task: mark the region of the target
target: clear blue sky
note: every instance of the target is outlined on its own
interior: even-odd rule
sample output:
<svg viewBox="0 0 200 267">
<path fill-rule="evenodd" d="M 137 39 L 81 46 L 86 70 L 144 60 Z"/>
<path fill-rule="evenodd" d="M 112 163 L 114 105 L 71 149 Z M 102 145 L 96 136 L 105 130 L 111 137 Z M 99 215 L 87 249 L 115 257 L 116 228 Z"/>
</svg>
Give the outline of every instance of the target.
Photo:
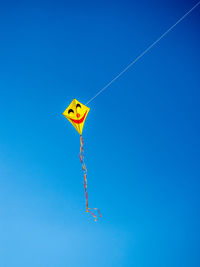
<svg viewBox="0 0 200 267">
<path fill-rule="evenodd" d="M 84 266 L 113 267 L 195 267 L 200 266 L 199 248 L 200 244 L 200 216 L 199 212 L 200 198 L 200 126 L 199 122 L 200 112 L 199 98 L 200 76 L 200 37 L 199 33 L 200 19 L 200 7 L 192 13 L 131 69 L 89 105 L 91 109 L 86 121 L 83 134 L 88 172 L 88 187 L 89 207 L 99 207 L 104 217 L 96 223 L 85 211 L 85 201 L 82 172 L 79 157 L 79 136 L 71 124 L 61 114 L 74 97 L 84 104 L 99 90 L 194 5 L 197 1 L 166 0 L 154 1 L 142 1 L 37 1 L 0 1 L 0 87 L 1 91 L 0 106 L 1 119 L 0 130 L 0 267 L 80 267 Z"/>
</svg>

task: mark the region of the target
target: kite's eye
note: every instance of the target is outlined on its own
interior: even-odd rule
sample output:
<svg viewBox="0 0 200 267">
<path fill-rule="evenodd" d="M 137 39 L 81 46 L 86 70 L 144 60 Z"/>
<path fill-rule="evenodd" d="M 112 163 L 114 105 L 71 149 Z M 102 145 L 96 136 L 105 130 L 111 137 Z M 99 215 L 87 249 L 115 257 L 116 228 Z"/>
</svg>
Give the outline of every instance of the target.
<svg viewBox="0 0 200 267">
<path fill-rule="evenodd" d="M 76 106 L 77 109 L 78 107 L 81 108 L 81 106 L 82 105 L 78 104 Z"/>
<path fill-rule="evenodd" d="M 69 115 L 71 112 L 74 113 L 73 109 L 69 109 L 68 112 Z"/>
</svg>

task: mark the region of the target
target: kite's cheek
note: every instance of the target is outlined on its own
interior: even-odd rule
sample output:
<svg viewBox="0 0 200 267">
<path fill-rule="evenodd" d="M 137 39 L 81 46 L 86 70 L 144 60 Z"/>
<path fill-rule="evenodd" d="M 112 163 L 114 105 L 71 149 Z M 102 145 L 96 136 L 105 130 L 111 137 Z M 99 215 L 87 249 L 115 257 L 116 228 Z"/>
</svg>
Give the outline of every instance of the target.
<svg viewBox="0 0 200 267">
<path fill-rule="evenodd" d="M 87 113 L 87 110 L 81 119 L 78 119 L 78 120 L 72 119 L 70 118 L 71 121 L 77 124 L 81 124 L 83 122 L 86 116 Z M 79 114 L 80 117 L 80 114 Z M 78 115 L 78 114 L 77 115 Z M 78 117 L 78 116 L 77 117 Z"/>
</svg>

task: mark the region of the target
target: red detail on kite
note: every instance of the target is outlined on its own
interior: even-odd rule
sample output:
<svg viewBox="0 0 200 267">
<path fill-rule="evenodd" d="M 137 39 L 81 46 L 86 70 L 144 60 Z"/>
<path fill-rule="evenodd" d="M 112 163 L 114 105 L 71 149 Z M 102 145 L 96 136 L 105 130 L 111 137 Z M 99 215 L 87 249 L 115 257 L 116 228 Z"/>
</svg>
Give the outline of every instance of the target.
<svg viewBox="0 0 200 267">
<path fill-rule="evenodd" d="M 77 124 L 79 124 L 83 122 L 86 116 L 87 112 L 88 111 L 86 111 L 82 118 L 78 120 L 72 119 L 70 117 L 70 120 Z M 77 115 L 78 115 L 78 114 L 77 113 Z"/>
</svg>

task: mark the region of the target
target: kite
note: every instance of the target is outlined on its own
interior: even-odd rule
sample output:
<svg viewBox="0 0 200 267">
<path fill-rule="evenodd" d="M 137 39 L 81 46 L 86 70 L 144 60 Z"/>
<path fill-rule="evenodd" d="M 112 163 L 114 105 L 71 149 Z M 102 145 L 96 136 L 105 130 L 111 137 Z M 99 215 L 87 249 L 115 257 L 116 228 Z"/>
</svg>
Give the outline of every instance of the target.
<svg viewBox="0 0 200 267">
<path fill-rule="evenodd" d="M 71 123 L 75 128 L 76 129 L 80 136 L 80 151 L 79 156 L 81 163 L 84 176 L 83 184 L 84 184 L 86 203 L 86 212 L 90 213 L 95 219 L 96 222 L 98 217 L 94 214 L 94 210 L 98 212 L 100 217 L 102 217 L 100 212 L 98 208 L 89 208 L 88 205 L 87 183 L 87 170 L 84 159 L 85 155 L 84 153 L 82 132 L 84 124 L 90 108 L 89 108 L 81 103 L 75 99 L 74 98 L 72 102 L 71 103 L 63 113 L 63 114 Z"/>
</svg>

